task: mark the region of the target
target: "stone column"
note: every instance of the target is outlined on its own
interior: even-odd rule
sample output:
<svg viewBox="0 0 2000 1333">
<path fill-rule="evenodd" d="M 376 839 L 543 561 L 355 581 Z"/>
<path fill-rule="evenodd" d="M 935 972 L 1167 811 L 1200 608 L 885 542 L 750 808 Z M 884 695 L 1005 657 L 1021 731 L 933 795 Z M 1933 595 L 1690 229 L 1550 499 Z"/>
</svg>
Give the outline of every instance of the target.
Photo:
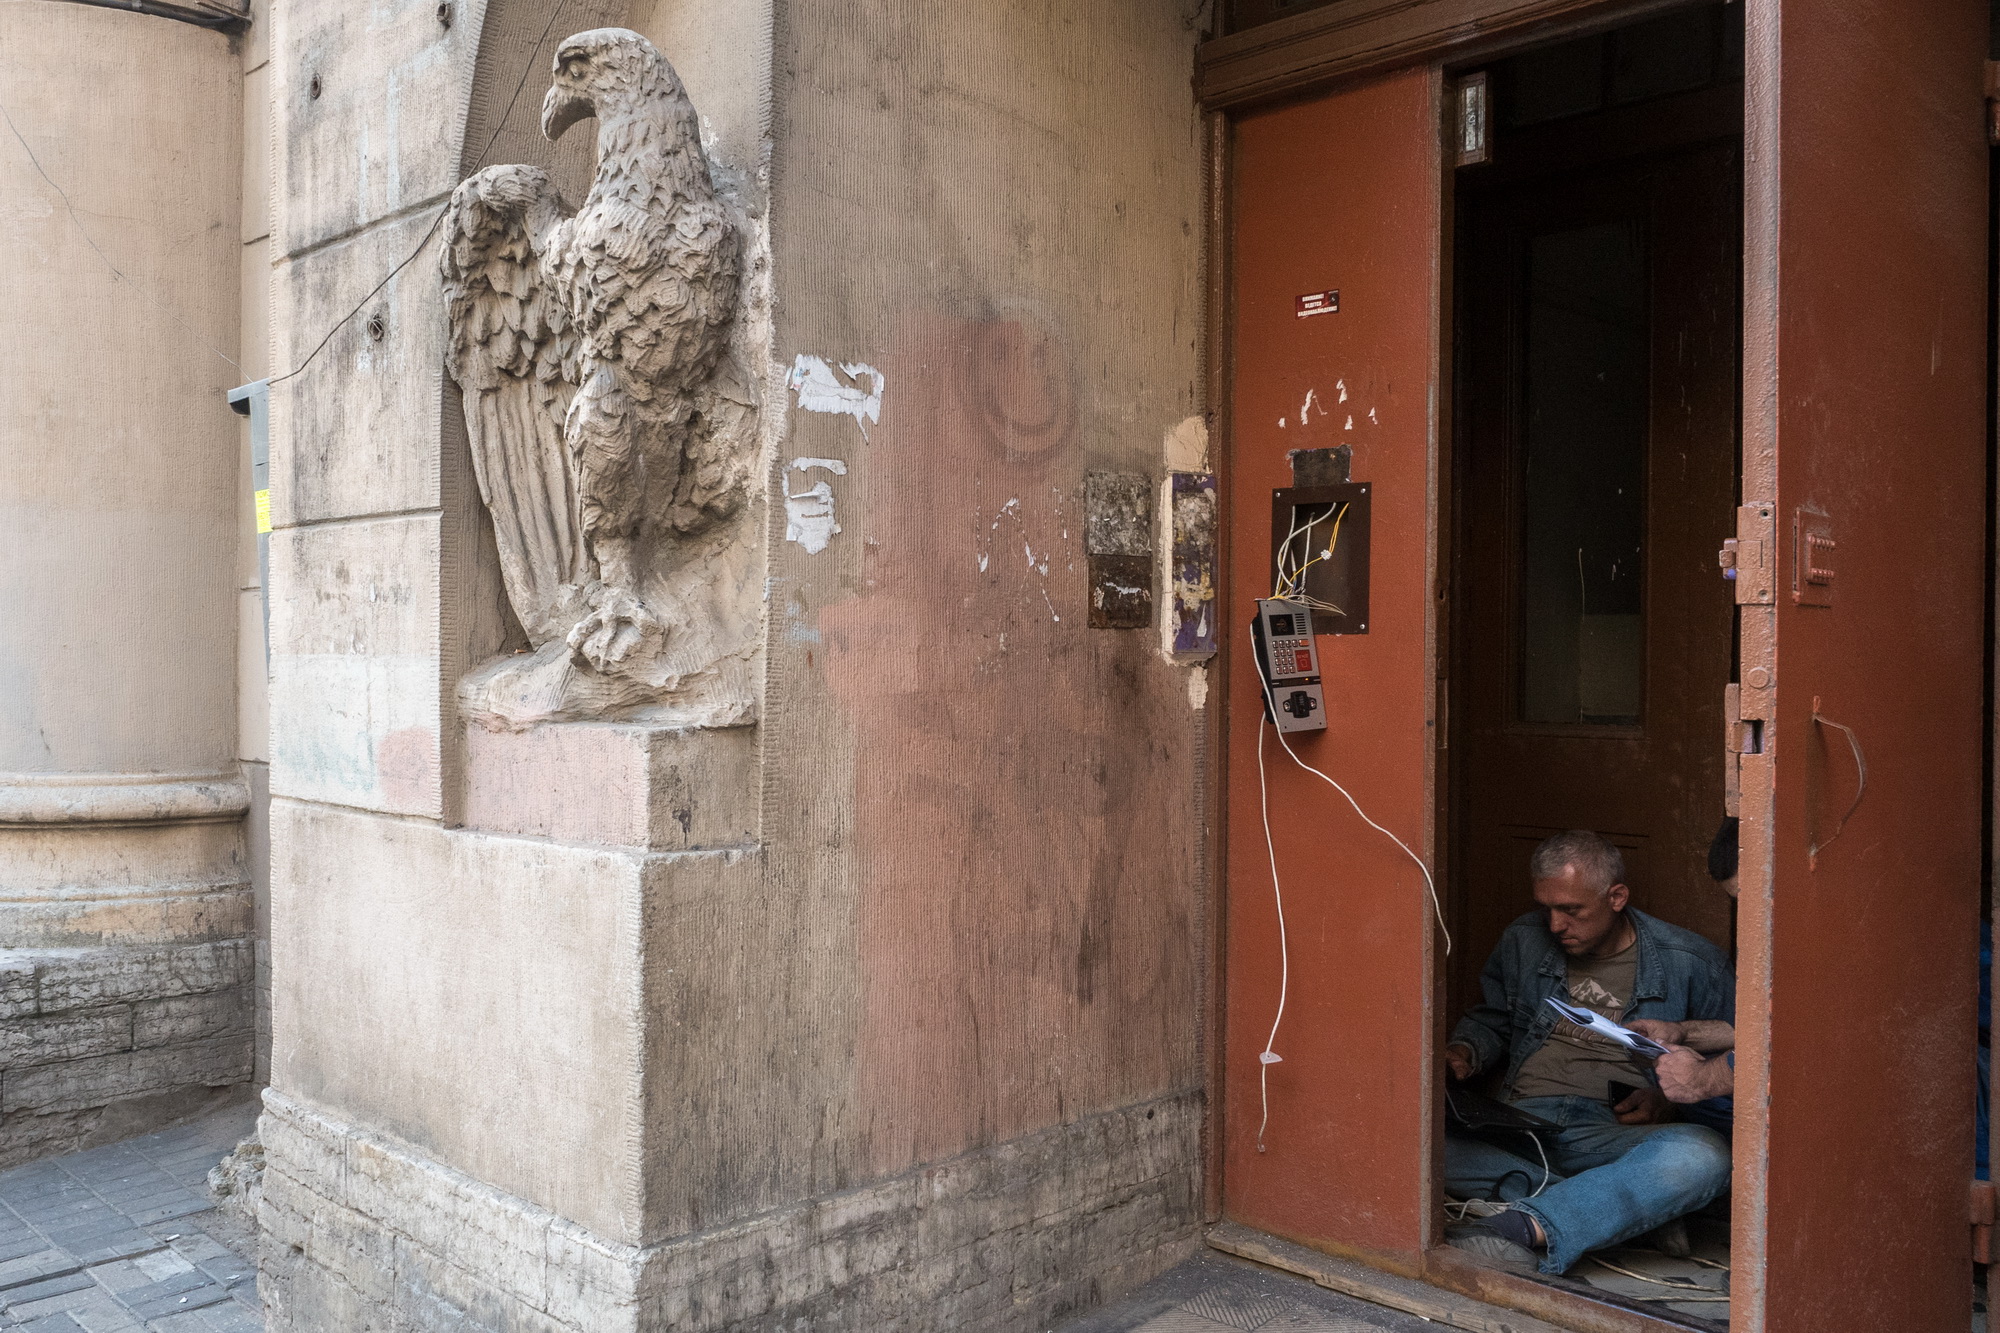
<svg viewBox="0 0 2000 1333">
<path fill-rule="evenodd" d="M 241 59 L 228 34 L 171 18 L 53 0 L 0 0 L 0 298 L 12 335 L 0 341 L 0 837 L 0 1166 L 129 1132 L 198 1105 L 251 1076 L 250 903 L 242 821 L 249 797 L 236 760 L 234 565 L 240 495 L 236 428 L 223 395 L 243 378 L 237 353 Z"/>
</svg>

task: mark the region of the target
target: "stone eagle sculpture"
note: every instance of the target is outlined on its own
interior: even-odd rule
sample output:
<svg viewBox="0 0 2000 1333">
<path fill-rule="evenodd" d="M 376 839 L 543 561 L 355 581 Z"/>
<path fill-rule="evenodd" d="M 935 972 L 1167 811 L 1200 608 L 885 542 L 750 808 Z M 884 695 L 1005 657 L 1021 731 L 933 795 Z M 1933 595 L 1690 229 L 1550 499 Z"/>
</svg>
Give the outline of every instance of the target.
<svg viewBox="0 0 2000 1333">
<path fill-rule="evenodd" d="M 546 171 L 526 164 L 488 167 L 458 185 L 445 212 L 442 272 L 449 325 L 447 367 L 462 392 L 475 471 L 493 523 L 506 593 L 535 654 L 528 664 L 501 662 L 468 678 L 473 715 L 502 725 L 615 714 L 672 694 L 704 668 L 699 618 L 672 566 L 702 558 L 698 537 L 742 506 L 746 467 L 740 425 L 749 401 L 737 378 L 722 375 L 739 286 L 739 238 L 713 187 L 693 106 L 669 61 L 637 32 L 607 27 L 573 35 L 558 45 L 542 129 L 551 141 L 593 114 L 598 122 L 598 166 L 587 199 L 572 213 Z"/>
</svg>

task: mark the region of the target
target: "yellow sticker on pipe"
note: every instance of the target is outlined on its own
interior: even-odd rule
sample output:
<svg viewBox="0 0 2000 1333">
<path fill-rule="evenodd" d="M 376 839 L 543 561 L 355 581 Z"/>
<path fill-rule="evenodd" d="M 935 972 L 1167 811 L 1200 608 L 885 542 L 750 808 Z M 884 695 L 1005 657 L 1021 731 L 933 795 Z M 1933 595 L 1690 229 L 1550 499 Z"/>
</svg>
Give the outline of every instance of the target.
<svg viewBox="0 0 2000 1333">
<path fill-rule="evenodd" d="M 259 489 L 254 494 L 256 530 L 259 535 L 268 534 L 272 529 L 271 518 L 270 493 L 268 489 Z"/>
</svg>

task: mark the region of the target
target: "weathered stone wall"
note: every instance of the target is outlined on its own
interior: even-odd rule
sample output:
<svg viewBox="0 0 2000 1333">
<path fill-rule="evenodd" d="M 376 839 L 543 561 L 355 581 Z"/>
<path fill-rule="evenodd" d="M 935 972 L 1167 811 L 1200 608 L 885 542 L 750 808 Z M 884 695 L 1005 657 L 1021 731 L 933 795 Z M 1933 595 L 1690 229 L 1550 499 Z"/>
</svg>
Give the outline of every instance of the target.
<svg viewBox="0 0 2000 1333">
<path fill-rule="evenodd" d="M 52 0 L 0 0 L 0 99 L 10 123 L 0 138 L 0 300 L 9 328 L 0 348 L 0 744 L 0 1072 L 0 1165 L 80 1146 L 204 1104 L 213 1086 L 245 1083 L 251 1075 L 249 940 L 255 925 L 243 819 L 250 795 L 236 762 L 234 537 L 244 505 L 226 390 L 237 383 L 241 46 L 232 36 L 174 20 Z"/>
<path fill-rule="evenodd" d="M 221 1097 L 237 1095 L 252 1075 L 252 1037 L 255 1020 L 252 941 L 242 939 L 209 944 L 78 949 L 0 950 L 0 1120 L 6 1127 L 0 1168 L 141 1132 L 171 1118 L 200 1111 Z"/>
<path fill-rule="evenodd" d="M 549 37 L 616 20 L 646 31 L 680 69 L 745 241 L 747 313 L 737 335 L 766 413 L 756 555 L 767 627 L 758 725 L 675 736 L 621 723 L 468 733 L 451 692 L 465 668 L 515 641 L 447 380 L 434 251 L 422 252 L 341 328 L 334 324 L 414 251 L 458 177 L 482 161 L 543 163 L 577 199 L 590 165 L 533 134 L 548 64 L 545 0 L 460 3 L 445 26 L 433 2 L 297 0 L 278 12 L 273 79 L 280 119 L 277 365 L 317 361 L 274 390 L 273 1085 L 267 1101 L 267 1289 L 273 1329 L 1029 1328 L 1133 1283 L 1186 1250 L 1197 1224 L 1198 692 L 1149 630 L 1091 630 L 1082 528 L 1086 472 L 1162 473 L 1164 440 L 1195 412 L 1201 153 L 1188 87 L 1194 7 L 914 4 L 570 1 Z M 883 375 L 874 417 L 805 411 L 789 378 L 802 355 Z M 797 494 L 825 479 L 838 528 L 818 550 L 791 539 Z"/>
<path fill-rule="evenodd" d="M 1084 1118 L 978 1152 L 649 1246 L 621 1245 L 441 1163 L 395 1138 L 338 1120 L 275 1092 L 266 1095 L 263 1293 L 272 1327 L 295 1328 L 589 1333 L 614 1328 L 730 1333 L 761 1329 L 866 1330 L 870 1333 L 984 1333 L 1041 1328 L 1142 1280 L 1183 1246 L 1195 1200 L 1198 1106 L 1186 1095 Z"/>
</svg>

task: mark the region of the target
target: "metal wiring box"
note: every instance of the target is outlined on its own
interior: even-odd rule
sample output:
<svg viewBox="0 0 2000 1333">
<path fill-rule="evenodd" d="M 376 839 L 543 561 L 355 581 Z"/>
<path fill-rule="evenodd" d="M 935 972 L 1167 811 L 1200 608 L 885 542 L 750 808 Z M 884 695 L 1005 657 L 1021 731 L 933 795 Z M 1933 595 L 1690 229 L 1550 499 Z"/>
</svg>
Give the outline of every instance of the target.
<svg viewBox="0 0 2000 1333">
<path fill-rule="evenodd" d="M 1273 493 L 1272 582 L 1275 597 L 1304 597 L 1313 607 L 1316 632 L 1323 634 L 1366 634 L 1369 621 L 1370 482 L 1276 489 Z"/>
</svg>

